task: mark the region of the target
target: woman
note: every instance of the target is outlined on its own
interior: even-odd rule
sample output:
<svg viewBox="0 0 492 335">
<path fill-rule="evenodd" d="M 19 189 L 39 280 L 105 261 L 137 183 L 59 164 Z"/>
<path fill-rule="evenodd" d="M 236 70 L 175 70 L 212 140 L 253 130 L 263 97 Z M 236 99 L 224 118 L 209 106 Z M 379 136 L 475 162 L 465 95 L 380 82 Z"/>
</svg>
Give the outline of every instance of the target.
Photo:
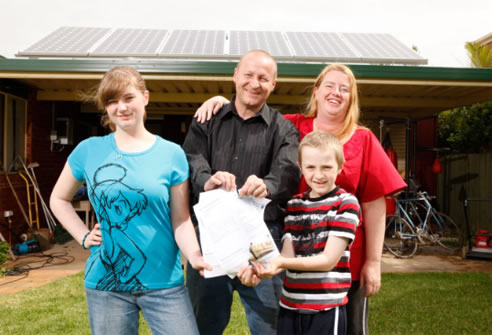
<svg viewBox="0 0 492 335">
<path fill-rule="evenodd" d="M 198 334 L 196 325 L 184 281 L 179 249 L 196 270 L 211 269 L 203 260 L 190 217 L 188 205 L 188 164 L 183 151 L 179 146 L 147 131 L 144 124 L 149 96 L 144 80 L 135 69 L 128 67 L 116 67 L 105 74 L 97 89 L 94 99 L 105 112 L 101 121 L 113 131 L 108 136 L 88 138 L 78 145 L 70 155 L 51 195 L 50 203 L 54 214 L 71 235 L 86 249 L 90 248 L 91 253 L 87 261 L 84 281 L 91 327 L 93 334 L 138 334 L 139 314 L 141 310 L 153 334 Z M 97 214 L 99 223 L 90 231 L 79 218 L 70 202 L 83 181 L 87 183 L 89 199 Z"/>
<path fill-rule="evenodd" d="M 356 80 L 352 72 L 346 65 L 332 64 L 325 67 L 316 79 L 308 106 L 304 114 L 288 114 L 283 116 L 294 123 L 300 134 L 300 139 L 314 130 L 326 131 L 336 135 L 343 145 L 345 161 L 342 171 L 337 177 L 336 185 L 355 195 L 361 204 L 362 214 L 361 226 L 357 230 L 355 239 L 351 249 L 351 265 L 352 285 L 348 294 L 349 302 L 347 306 L 348 326 L 348 334 L 367 334 L 368 306 L 367 297 L 374 295 L 379 291 L 381 283 L 381 256 L 384 239 L 385 221 L 385 202 L 384 197 L 402 190 L 406 185 L 388 158 L 374 134 L 368 129 L 359 125 L 359 109 Z M 227 100 L 221 97 L 214 97 L 205 103 L 196 113 L 198 119 L 204 121 L 220 108 Z M 299 187 L 299 193 L 309 190 L 303 179 Z"/>
</svg>

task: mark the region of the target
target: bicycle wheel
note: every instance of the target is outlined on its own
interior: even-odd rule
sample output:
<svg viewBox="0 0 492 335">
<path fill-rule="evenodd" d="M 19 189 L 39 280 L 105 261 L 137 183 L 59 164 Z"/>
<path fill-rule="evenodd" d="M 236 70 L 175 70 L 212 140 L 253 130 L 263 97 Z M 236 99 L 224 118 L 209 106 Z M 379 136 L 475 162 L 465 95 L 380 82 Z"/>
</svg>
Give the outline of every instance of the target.
<svg viewBox="0 0 492 335">
<path fill-rule="evenodd" d="M 452 250 L 456 250 L 460 249 L 463 245 L 463 238 L 462 233 L 460 229 L 457 225 L 450 217 L 443 213 L 439 212 L 435 212 L 429 216 L 429 228 L 430 232 L 433 236 L 437 237 L 437 243 L 441 246 L 447 249 Z"/>
<path fill-rule="evenodd" d="M 387 224 L 385 232 L 385 239 L 384 244 L 388 251 L 397 257 L 402 258 L 407 258 L 411 257 L 416 253 L 418 246 L 418 241 L 413 228 L 406 220 L 395 215 L 387 215 Z"/>
</svg>

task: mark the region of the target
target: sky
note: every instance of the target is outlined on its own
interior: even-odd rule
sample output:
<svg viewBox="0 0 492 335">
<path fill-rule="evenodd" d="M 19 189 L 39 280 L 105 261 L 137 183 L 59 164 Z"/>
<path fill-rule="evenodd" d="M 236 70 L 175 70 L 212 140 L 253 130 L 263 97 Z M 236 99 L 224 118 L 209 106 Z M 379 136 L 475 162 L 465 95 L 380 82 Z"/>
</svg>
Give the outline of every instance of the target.
<svg viewBox="0 0 492 335">
<path fill-rule="evenodd" d="M 416 46 L 420 55 L 428 60 L 430 66 L 447 67 L 469 67 L 470 63 L 464 46 L 466 42 L 476 40 L 492 32 L 492 1 L 488 0 L 345 0 L 341 1 L 325 0 L 249 0 L 245 1 L 223 0 L 137 0 L 0 0 L 0 55 L 14 59 L 17 52 L 24 50 L 58 28 L 64 26 L 89 27 L 173 29 L 206 30 L 210 29 L 229 30 L 339 32 L 362 33 L 389 33 L 409 47 Z"/>
</svg>

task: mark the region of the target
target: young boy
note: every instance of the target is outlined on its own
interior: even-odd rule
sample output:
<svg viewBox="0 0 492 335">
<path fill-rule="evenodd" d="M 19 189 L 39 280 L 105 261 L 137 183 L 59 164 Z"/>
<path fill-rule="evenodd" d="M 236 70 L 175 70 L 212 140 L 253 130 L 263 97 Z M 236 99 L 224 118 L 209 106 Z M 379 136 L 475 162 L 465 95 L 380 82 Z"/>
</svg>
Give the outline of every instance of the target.
<svg viewBox="0 0 492 335">
<path fill-rule="evenodd" d="M 346 318 L 345 305 L 348 301 L 347 294 L 351 284 L 351 280 L 349 264 L 350 252 L 349 246 L 355 237 L 355 231 L 360 219 L 360 208 L 356 197 L 335 185 L 335 181 L 342 168 L 344 162 L 343 149 L 337 138 L 326 132 L 316 131 L 306 135 L 300 144 L 298 154 L 298 163 L 305 179 L 311 190 L 295 196 L 288 202 L 284 228 L 283 247 L 280 256 L 272 260 L 265 266 L 260 263 L 253 263 L 253 267 L 238 274 L 244 285 L 256 285 L 261 279 L 268 278 L 287 269 L 280 301 L 280 310 L 278 318 L 277 334 L 346 334 Z"/>
</svg>

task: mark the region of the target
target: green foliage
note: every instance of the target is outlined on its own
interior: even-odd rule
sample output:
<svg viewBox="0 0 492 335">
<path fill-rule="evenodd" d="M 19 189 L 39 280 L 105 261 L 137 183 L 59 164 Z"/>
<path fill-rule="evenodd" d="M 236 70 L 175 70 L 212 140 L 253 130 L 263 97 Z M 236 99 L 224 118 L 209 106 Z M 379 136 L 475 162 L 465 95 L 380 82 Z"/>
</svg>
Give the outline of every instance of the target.
<svg viewBox="0 0 492 335">
<path fill-rule="evenodd" d="M 438 138 L 440 146 L 449 147 L 454 150 L 463 153 L 468 153 L 489 152 L 492 148 L 492 101 L 479 103 L 468 106 L 457 108 L 440 113 L 438 117 Z"/>
<path fill-rule="evenodd" d="M 8 254 L 9 246 L 7 242 L 0 242 L 0 276 L 3 276 L 5 269 L 3 268 L 3 264 L 4 264 L 8 257 Z"/>
<path fill-rule="evenodd" d="M 469 57 L 473 66 L 480 68 L 488 68 L 492 67 L 492 49 L 487 45 L 481 45 L 476 42 L 467 42 L 465 46 L 468 52 Z"/>
</svg>

